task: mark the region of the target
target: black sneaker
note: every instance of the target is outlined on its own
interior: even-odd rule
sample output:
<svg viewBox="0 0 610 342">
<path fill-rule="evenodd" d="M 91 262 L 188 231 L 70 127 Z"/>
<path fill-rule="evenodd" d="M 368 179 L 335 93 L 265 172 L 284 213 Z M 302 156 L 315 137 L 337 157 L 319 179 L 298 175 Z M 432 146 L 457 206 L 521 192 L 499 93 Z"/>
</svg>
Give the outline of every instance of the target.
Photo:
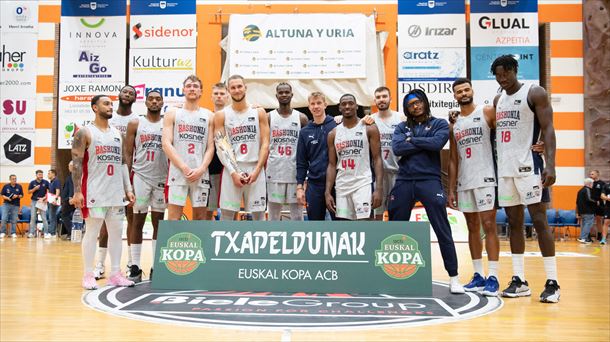
<svg viewBox="0 0 610 342">
<path fill-rule="evenodd" d="M 130 268 L 130 270 L 127 278 L 135 283 L 138 283 L 142 281 L 142 270 L 136 265 L 131 265 Z"/>
<path fill-rule="evenodd" d="M 597 241 L 601 241 L 602 239 L 602 234 L 603 233 L 599 232 L 598 231 L 596 239 Z"/>
<path fill-rule="evenodd" d="M 511 298 L 522 297 L 531 295 L 531 291 L 528 286 L 529 285 L 527 281 L 523 281 L 517 276 L 513 276 L 510 283 L 508 287 L 502 291 L 502 296 Z"/>
<path fill-rule="evenodd" d="M 540 302 L 547 303 L 558 303 L 560 298 L 560 287 L 557 282 L 556 280 L 547 279 L 544 291 L 541 293 L 540 298 Z"/>
</svg>

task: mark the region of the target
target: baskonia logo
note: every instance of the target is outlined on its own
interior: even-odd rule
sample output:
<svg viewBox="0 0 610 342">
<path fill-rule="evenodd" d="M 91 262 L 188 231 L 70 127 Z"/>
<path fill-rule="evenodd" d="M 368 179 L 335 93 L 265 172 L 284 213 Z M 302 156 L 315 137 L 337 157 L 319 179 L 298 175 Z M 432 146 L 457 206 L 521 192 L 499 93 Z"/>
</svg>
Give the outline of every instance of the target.
<svg viewBox="0 0 610 342">
<path fill-rule="evenodd" d="M 424 259 L 419 250 L 417 241 L 407 235 L 401 234 L 394 234 L 384 239 L 381 243 L 381 249 L 375 251 L 375 266 L 381 267 L 384 272 L 392 278 L 401 280 L 410 278 L 418 271 L 420 267 L 425 267 Z"/>
<path fill-rule="evenodd" d="M 206 262 L 206 259 L 202 247 L 201 239 L 195 235 L 187 232 L 176 234 L 169 238 L 166 246 L 161 248 L 160 262 L 164 263 L 169 271 L 177 275 L 188 275 L 197 269 L 199 265 Z"/>
<path fill-rule="evenodd" d="M 255 25 L 247 25 L 243 30 L 243 35 L 245 40 L 250 41 L 255 41 L 259 39 L 262 35 L 260 29 Z"/>
</svg>

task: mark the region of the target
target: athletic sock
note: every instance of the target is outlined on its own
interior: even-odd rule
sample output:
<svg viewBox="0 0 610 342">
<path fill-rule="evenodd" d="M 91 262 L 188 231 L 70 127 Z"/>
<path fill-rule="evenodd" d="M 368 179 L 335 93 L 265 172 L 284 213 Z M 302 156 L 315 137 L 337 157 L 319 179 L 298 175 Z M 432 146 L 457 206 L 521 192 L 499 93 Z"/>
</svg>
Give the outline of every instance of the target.
<svg viewBox="0 0 610 342">
<path fill-rule="evenodd" d="M 290 212 L 291 220 L 294 221 L 303 221 L 303 209 L 301 205 L 297 203 L 292 203 L 288 206 L 290 206 Z"/>
<path fill-rule="evenodd" d="M 499 262 L 497 261 L 489 261 L 488 264 L 489 273 L 488 276 L 493 276 L 497 278 L 498 278 L 498 272 Z"/>
<path fill-rule="evenodd" d="M 280 221 L 281 219 L 281 214 L 282 204 L 279 203 L 269 202 L 268 205 L 269 221 Z"/>
<path fill-rule="evenodd" d="M 524 268 L 524 254 L 512 254 L 513 273 L 521 279 L 521 281 L 525 281 Z"/>
<path fill-rule="evenodd" d="M 544 268 L 548 279 L 557 281 L 557 268 L 556 259 L 555 255 L 550 257 L 543 257 Z"/>
<path fill-rule="evenodd" d="M 132 243 L 129 247 L 132 257 L 132 265 L 137 265 L 140 269 L 141 261 L 141 256 L 142 244 L 136 244 Z"/>
<path fill-rule="evenodd" d="M 100 264 L 105 265 L 105 262 L 107 254 L 107 247 L 98 247 L 97 258 L 97 263 L 102 263 Z"/>
<path fill-rule="evenodd" d="M 485 276 L 483 270 L 483 264 L 482 259 L 473 259 L 472 261 L 474 270 L 475 272 L 484 277 Z"/>
</svg>

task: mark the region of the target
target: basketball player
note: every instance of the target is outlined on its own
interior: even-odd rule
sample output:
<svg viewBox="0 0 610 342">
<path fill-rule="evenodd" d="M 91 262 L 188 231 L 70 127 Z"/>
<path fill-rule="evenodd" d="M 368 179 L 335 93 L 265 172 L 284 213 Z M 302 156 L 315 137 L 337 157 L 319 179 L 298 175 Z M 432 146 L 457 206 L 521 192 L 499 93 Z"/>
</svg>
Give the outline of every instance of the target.
<svg viewBox="0 0 610 342">
<path fill-rule="evenodd" d="M 119 106 L 115 113 L 109 121 L 109 124 L 119 130 L 124 141 L 128 123 L 139 116 L 137 114 L 132 112 L 132 106 L 135 102 L 137 93 L 134 87 L 130 85 L 125 85 L 120 91 L 118 96 L 119 100 Z M 108 235 L 105 223 L 104 223 L 100 231 L 97 261 L 94 271 L 96 279 L 100 279 L 104 277 L 105 268 L 104 265 L 106 259 L 107 251 Z M 127 228 L 127 241 L 129 246 L 131 242 L 130 237 L 132 226 L 133 211 L 131 207 L 127 206 L 126 208 Z M 127 249 L 128 257 L 127 265 L 129 270 L 132 261 L 130 248 Z"/>
<path fill-rule="evenodd" d="M 133 286 L 134 282 L 126 279 L 120 270 L 120 264 L 122 244 L 122 220 L 125 214 L 125 196 L 131 204 L 135 199 L 129 179 L 128 171 L 122 151 L 122 138 L 120 132 L 109 124 L 113 109 L 112 101 L 107 95 L 96 95 L 91 100 L 91 106 L 95 116 L 95 120 L 78 131 L 75 135 L 72 148 L 74 194 L 73 199 L 75 207 L 82 208 L 87 230 L 82 242 L 82 249 L 85 273 L 82 282 L 83 288 L 92 290 L 97 288 L 96 280 L 93 271 L 93 265 L 97 238 L 102 225 L 105 221 L 108 231 L 109 248 L 111 263 L 111 272 L 108 282 L 109 286 Z"/>
<path fill-rule="evenodd" d="M 553 235 L 548 228 L 545 202 L 548 202 L 548 189 L 555 181 L 555 157 L 556 141 L 552 118 L 553 112 L 546 90 L 539 86 L 531 84 L 526 85 L 517 80 L 518 62 L 512 55 L 504 55 L 499 57 L 492 63 L 491 70 L 502 89 L 501 93 L 494 98 L 494 106 L 496 110 L 496 125 L 498 169 L 498 188 L 499 206 L 505 207 L 510 227 L 510 240 L 514 274 L 508 287 L 501 294 L 506 297 L 530 296 L 531 292 L 524 275 L 524 259 L 525 243 L 523 234 L 524 214 L 524 204 L 527 207 L 538 235 L 538 240 L 543 259 L 547 279 L 544 290 L 540 296 L 540 302 L 558 303 L 560 296 L 560 288 L 557 281 L 557 270 Z M 532 152 L 531 147 L 541 135 L 543 139 L 545 148 L 546 166 L 539 154 Z"/>
<path fill-rule="evenodd" d="M 469 234 L 468 241 L 475 273 L 470 283 L 464 286 L 465 291 L 475 292 L 479 291 L 485 296 L 497 296 L 499 287 L 498 277 L 499 241 L 497 234 L 495 218 L 496 176 L 491 138 L 491 130 L 495 128 L 495 111 L 493 106 L 475 105 L 473 101 L 474 95 L 470 80 L 463 78 L 459 78 L 452 84 L 454 97 L 460 106 L 460 113 L 457 117 L 455 123 L 450 124 L 450 146 L 448 203 L 451 208 L 458 209 L 464 213 L 467 223 Z M 485 233 L 485 245 L 488 256 L 489 275 L 486 279 L 483 271 L 482 252 L 483 248 L 480 236 L 481 222 Z"/>
<path fill-rule="evenodd" d="M 595 235 L 598 242 L 602 239 L 602 231 L 604 216 L 604 202 L 601 198 L 601 195 L 605 186 L 605 182 L 600 179 L 600 175 L 599 170 L 590 170 L 589 177 L 594 181 L 592 189 L 592 198 L 596 201 L 595 218 L 595 229 L 597 234 Z M 605 235 L 603 237 L 605 240 Z"/>
<path fill-rule="evenodd" d="M 409 221 L 412 209 L 416 201 L 420 201 L 425 209 L 432 227 L 437 237 L 445 268 L 450 277 L 450 292 L 454 294 L 463 294 L 464 290 L 458 279 L 458 267 L 457 256 L 450 226 L 447 217 L 445 196 L 441 181 L 441 163 L 440 152 L 449 138 L 449 128 L 446 120 L 436 118 L 431 115 L 429 102 L 425 93 L 417 88 L 404 95 L 403 106 L 407 121 L 401 123 L 397 126 L 392 138 L 392 149 L 395 155 L 399 157 L 399 169 L 396 182 L 390 194 L 388 208 L 390 221 Z"/>
<path fill-rule="evenodd" d="M 219 203 L 221 209 L 221 220 L 233 220 L 235 213 L 240 210 L 242 197 L 244 201 L 245 210 L 252 213 L 253 220 L 264 220 L 264 214 L 266 207 L 266 190 L 264 166 L 269 153 L 269 126 L 266 111 L 261 108 L 256 109 L 249 106 L 246 100 L 246 92 L 247 88 L 243 77 L 239 75 L 233 75 L 227 79 L 228 90 L 232 100 L 231 105 L 216 113 L 214 126 L 215 131 L 227 136 L 230 142 L 242 173 L 234 169 L 224 155 L 219 154 L 220 159 L 224 166 L 221 184 L 221 190 Z"/>
<path fill-rule="evenodd" d="M 220 192 L 220 180 L 223 166 L 215 152 L 213 158 L 209 166 L 210 186 L 210 194 L 208 203 L 207 220 L 212 220 L 214 212 L 214 210 L 218 209 L 218 204 Z M 225 83 L 219 82 L 212 87 L 212 100 L 214 104 L 214 112 L 217 112 L 223 109 L 229 102 L 229 97 Z"/>
<path fill-rule="evenodd" d="M 168 171 L 167 157 L 163 151 L 161 142 L 163 129 L 161 113 L 164 104 L 162 94 L 157 89 L 147 92 L 145 102 L 147 109 L 146 116 L 141 116 L 128 123 L 125 141 L 125 158 L 130 172 L 133 176 L 133 187 L 136 200 L 133 209 L 134 214 L 130 249 L 132 258 L 128 279 L 138 283 L 142 281 L 141 256 L 143 229 L 147 214 L 150 206 L 153 229 L 152 245 L 153 265 L 155 252 L 159 220 L 162 220 L 167 206 L 164 194 L 164 189 Z"/>
<path fill-rule="evenodd" d="M 602 231 L 602 237 L 600 241 L 600 245 L 606 245 L 606 241 L 608 233 L 608 229 L 610 224 L 610 183 L 605 183 L 603 191 L 601 195 L 601 200 L 605 201 L 604 214 L 604 219 Z"/>
<path fill-rule="evenodd" d="M 329 161 L 326 174 L 325 200 L 328 210 L 335 213 L 337 218 L 352 220 L 370 219 L 372 210 L 381 205 L 383 190 L 383 163 L 381 156 L 379 132 L 376 126 L 368 126 L 357 117 L 358 106 L 354 94 L 344 94 L 339 100 L 339 109 L 343 117 L 342 123 L 330 132 L 328 136 L 328 155 Z M 373 192 L 371 187 L 373 179 L 371 169 L 371 159 L 375 168 L 376 182 Z M 336 202 L 332 195 L 332 188 L 335 187 L 336 195 Z"/>
<path fill-rule="evenodd" d="M 168 220 L 180 220 L 187 197 L 190 198 L 193 214 L 193 220 L 204 220 L 206 217 L 210 186 L 208 168 L 214 152 L 212 135 L 214 114 L 207 109 L 199 107 L 198 103 L 202 93 L 202 82 L 196 75 L 189 75 L 183 83 L 183 90 L 185 101 L 184 107 L 167 112 L 164 117 L 162 139 L 163 150 L 169 159 L 169 170 L 167 180 Z"/>
<path fill-rule="evenodd" d="M 398 170 L 398 159 L 394 154 L 391 147 L 392 136 L 397 125 L 401 122 L 407 120 L 403 114 L 394 111 L 390 109 L 392 99 L 390 89 L 382 85 L 374 91 L 374 102 L 379 112 L 364 117 L 363 119 L 366 124 L 375 124 L 379 130 L 381 145 L 381 157 L 383 161 L 383 193 L 381 206 L 374 210 L 376 220 L 383 220 L 384 213 L 387 209 L 387 200 L 391 189 L 394 186 Z"/>
<path fill-rule="evenodd" d="M 297 170 L 297 196 L 298 202 L 302 205 L 308 204 L 306 208 L 307 212 L 308 220 L 325 220 L 326 213 L 325 198 L 326 173 L 328 164 L 328 150 L 327 145 L 329 132 L 333 130 L 337 125 L 334 119 L 325 113 L 327 105 L 326 97 L 321 92 L 313 92 L 308 97 L 308 107 L 314 119 L 300 131 L 297 149 L 297 156 L 296 160 Z M 331 219 L 335 218 L 334 213 L 331 211 Z M 307 180 L 307 187 L 304 186 Z"/>
<path fill-rule="evenodd" d="M 276 86 L 276 96 L 279 104 L 279 108 L 268 113 L 270 128 L 270 150 L 266 168 L 269 221 L 277 221 L 281 220 L 281 209 L 284 204 L 289 205 L 291 221 L 303 221 L 303 207 L 298 203 L 296 193 L 296 157 L 298 137 L 301 127 L 307 126 L 308 120 L 306 115 L 291 108 L 291 102 L 293 95 L 291 85 L 282 82 Z"/>
</svg>

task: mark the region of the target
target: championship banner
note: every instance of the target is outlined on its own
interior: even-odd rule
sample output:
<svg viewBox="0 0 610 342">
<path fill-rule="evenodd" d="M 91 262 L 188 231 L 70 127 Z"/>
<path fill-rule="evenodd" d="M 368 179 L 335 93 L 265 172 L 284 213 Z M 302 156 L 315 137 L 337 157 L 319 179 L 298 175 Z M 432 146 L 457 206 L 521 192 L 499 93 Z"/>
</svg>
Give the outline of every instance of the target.
<svg viewBox="0 0 610 342">
<path fill-rule="evenodd" d="M 465 6 L 463 1 L 434 1 L 407 0 L 398 2 L 398 35 L 399 111 L 403 113 L 402 98 L 413 89 L 421 89 L 426 93 L 430 101 L 431 112 L 435 116 L 446 119 L 448 111 L 459 107 L 453 96 L 451 85 L 456 78 L 466 77 L 466 39 Z"/>
<path fill-rule="evenodd" d="M 539 50 L 537 0 L 471 0 L 471 70 L 473 86 L 475 93 L 475 102 L 479 104 L 491 104 L 495 96 L 500 89 L 490 69 L 493 62 L 497 57 L 507 54 L 515 56 L 519 63 L 517 78 L 524 82 L 539 84 Z"/>
<path fill-rule="evenodd" d="M 222 290 L 320 293 L 346 293 L 430 296 L 432 292 L 430 239 L 429 224 L 412 222 L 302 222 L 270 221 L 264 222 L 242 221 L 223 222 L 207 221 L 161 221 L 155 253 L 153 289 L 198 290 L 218 291 Z"/>
<path fill-rule="evenodd" d="M 196 73 L 196 49 L 190 48 L 188 49 L 131 49 L 129 60 L 129 83 L 135 87 L 137 93 L 136 100 L 132 109 L 135 113 L 142 114 L 146 114 L 145 97 L 147 92 L 154 89 L 160 91 L 163 96 L 164 102 L 162 113 L 166 112 L 169 108 L 181 105 L 184 101 L 184 97 L 182 84 L 187 76 Z"/>
<path fill-rule="evenodd" d="M 229 23 L 229 39 L 230 67 L 229 74 L 239 74 L 249 79 L 315 79 L 366 78 L 366 37 L 367 25 L 374 25 L 362 14 L 267 14 L 244 15 L 232 14 Z"/>
<path fill-rule="evenodd" d="M 120 89 L 125 82 L 126 20 L 126 1 L 109 1 L 62 0 L 61 12 L 61 25 L 59 89 L 58 148 L 63 149 L 70 148 L 73 136 L 77 126 L 81 126 L 94 119 L 90 106 L 90 100 L 93 95 L 104 94 L 112 96 L 114 101 L 118 100 L 117 96 Z"/>
<path fill-rule="evenodd" d="M 149 48 L 195 48 L 197 35 L 196 22 L 196 0 L 190 0 L 160 1 L 156 0 L 140 0 L 136 1 L 132 1 L 130 7 L 130 24 L 131 28 L 130 37 L 130 49 Z"/>
</svg>

